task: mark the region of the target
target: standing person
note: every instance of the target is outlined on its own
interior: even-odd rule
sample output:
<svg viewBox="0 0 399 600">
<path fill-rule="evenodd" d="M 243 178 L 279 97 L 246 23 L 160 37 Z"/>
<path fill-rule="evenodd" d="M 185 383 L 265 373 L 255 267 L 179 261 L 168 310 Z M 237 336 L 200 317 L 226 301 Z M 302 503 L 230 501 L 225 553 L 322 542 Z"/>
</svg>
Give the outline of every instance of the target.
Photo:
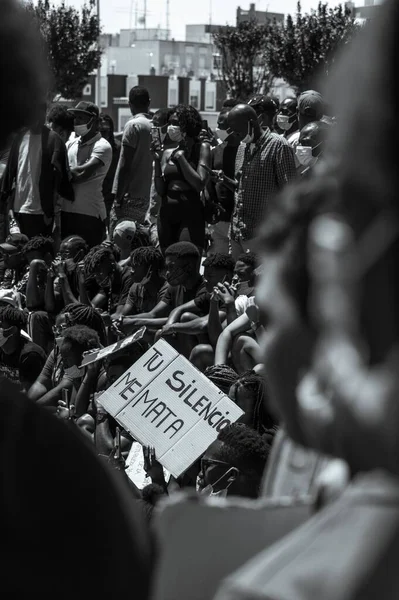
<svg viewBox="0 0 399 600">
<path fill-rule="evenodd" d="M 63 105 L 56 104 L 49 109 L 47 116 L 47 121 L 49 125 L 51 130 L 56 132 L 60 136 L 62 140 L 66 145 L 70 139 L 71 135 L 74 131 L 74 118 L 72 113 L 68 110 L 67 106 Z"/>
<path fill-rule="evenodd" d="M 108 141 L 112 149 L 112 159 L 111 164 L 103 182 L 103 193 L 107 214 L 107 218 L 109 218 L 110 213 L 114 198 L 112 190 L 116 171 L 119 161 L 121 150 L 121 142 L 114 137 L 114 124 L 112 119 L 108 114 L 101 113 L 100 116 L 99 129 L 102 137 Z"/>
<path fill-rule="evenodd" d="M 298 129 L 296 133 L 291 136 L 289 141 L 295 150 L 299 140 L 300 131 L 307 125 L 313 122 L 317 122 L 321 120 L 324 114 L 325 105 L 322 97 L 319 92 L 312 90 L 307 90 L 298 97 L 297 107 Z M 297 167 L 300 165 L 297 161 Z"/>
<path fill-rule="evenodd" d="M 75 200 L 73 204 L 64 202 L 62 207 L 61 222 L 62 238 L 75 234 L 84 238 L 90 247 L 100 244 L 105 236 L 106 211 L 102 188 L 103 182 L 112 161 L 112 148 L 108 141 L 103 138 L 99 131 L 99 109 L 95 104 L 85 101 L 80 101 L 74 109 L 68 109 L 74 117 L 74 127 L 77 138 L 68 145 L 68 158 L 72 176 L 72 182 L 75 193 Z"/>
<path fill-rule="evenodd" d="M 161 249 L 164 253 L 167 247 L 178 242 L 189 242 L 197 246 L 201 253 L 205 245 L 205 226 L 204 207 L 201 197 L 208 175 L 206 168 L 210 169 L 210 142 L 199 142 L 198 137 L 202 128 L 201 118 L 197 110 L 192 106 L 178 105 L 169 119 L 168 126 L 168 138 L 177 144 L 177 148 L 167 149 L 163 152 L 155 150 L 155 184 L 157 192 L 162 198 L 158 222 L 158 235 Z"/>
<path fill-rule="evenodd" d="M 151 151 L 151 123 L 149 114 L 150 98 L 148 89 L 135 85 L 129 92 L 129 105 L 133 118 L 127 122 L 123 133 L 121 153 L 114 180 L 113 191 L 115 198 L 110 217 L 110 229 L 113 230 L 118 220 L 130 219 L 141 224 L 145 223 L 146 216 L 149 209 L 153 162 Z"/>
<path fill-rule="evenodd" d="M 216 131 L 221 143 L 212 149 L 211 162 L 211 169 L 217 172 L 216 179 L 213 177 L 208 183 L 206 191 L 214 205 L 216 205 L 219 212 L 218 216 L 219 220 L 214 224 L 213 229 L 211 246 L 208 250 L 208 254 L 219 253 L 228 253 L 229 249 L 229 231 L 231 218 L 234 206 L 234 191 L 225 184 L 223 180 L 223 174 L 234 181 L 235 169 L 235 162 L 240 139 L 233 133 L 227 134 L 227 119 L 231 108 L 224 108 L 219 114 Z"/>
<path fill-rule="evenodd" d="M 293 97 L 288 97 L 281 103 L 277 117 L 276 121 L 279 128 L 282 132 L 283 137 L 291 144 L 291 140 L 293 135 L 297 133 L 299 128 L 297 110 L 297 99 Z"/>
<path fill-rule="evenodd" d="M 2 210 L 3 214 L 13 214 L 20 228 L 20 232 L 30 237 L 51 235 L 53 231 L 56 202 L 59 194 L 65 198 L 65 204 L 72 206 L 72 201 L 74 196 L 67 168 L 66 151 L 65 145 L 57 133 L 45 126 L 46 110 L 46 103 L 41 103 L 40 112 L 35 123 L 28 129 L 21 130 L 13 140 L 6 169 L 3 178 L 3 189 L 7 200 L 3 203 Z"/>
<path fill-rule="evenodd" d="M 296 158 L 301 166 L 301 176 L 307 176 L 311 174 L 315 165 L 316 165 L 323 153 L 323 149 L 327 131 L 329 127 L 326 123 L 319 121 L 320 122 L 309 123 L 302 128 L 296 148 Z"/>
<path fill-rule="evenodd" d="M 248 102 L 249 106 L 253 107 L 258 117 L 258 120 L 263 130 L 270 129 L 272 132 L 274 129 L 275 121 L 278 110 L 278 106 L 275 100 L 269 96 L 263 95 L 254 95 Z"/>
<path fill-rule="evenodd" d="M 231 251 L 235 259 L 244 252 L 253 248 L 257 228 L 264 218 L 266 208 L 270 199 L 295 177 L 296 173 L 293 150 L 285 139 L 267 129 L 263 131 L 260 126 L 256 113 L 253 107 L 243 104 L 239 104 L 231 110 L 228 116 L 228 124 L 229 130 L 235 132 L 243 143 L 238 148 L 235 167 L 236 175 L 235 203 L 230 230 Z"/>
</svg>

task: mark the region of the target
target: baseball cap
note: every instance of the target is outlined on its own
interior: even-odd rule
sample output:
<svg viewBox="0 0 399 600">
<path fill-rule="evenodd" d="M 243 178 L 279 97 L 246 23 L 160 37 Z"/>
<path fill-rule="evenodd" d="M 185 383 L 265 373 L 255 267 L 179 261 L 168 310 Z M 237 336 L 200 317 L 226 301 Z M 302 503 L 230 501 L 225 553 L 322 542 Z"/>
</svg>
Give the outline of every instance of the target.
<svg viewBox="0 0 399 600">
<path fill-rule="evenodd" d="M 11 289 L 8 289 L 4 290 L 0 290 L 0 304 L 7 304 L 13 306 L 14 308 L 18 308 L 18 300 L 13 290 Z"/>
<path fill-rule="evenodd" d="M 122 249 L 126 248 L 131 246 L 133 240 L 136 233 L 136 226 L 135 221 L 125 220 L 118 223 L 114 229 L 113 238 L 113 242 Z"/>
<path fill-rule="evenodd" d="M 70 112 L 74 114 L 77 113 L 82 113 L 91 116 L 99 117 L 99 110 L 98 106 L 91 102 L 85 101 L 80 101 L 76 106 L 75 108 L 68 109 L 68 112 Z"/>
<path fill-rule="evenodd" d="M 9 254 L 14 254 L 22 250 L 23 246 L 30 240 L 26 235 L 19 233 L 11 234 L 6 238 L 4 243 L 0 244 L 0 249 Z"/>
<path fill-rule="evenodd" d="M 277 112 L 278 108 L 277 104 L 274 99 L 269 96 L 258 94 L 252 97 L 248 102 L 248 105 L 253 107 L 255 110 L 257 109 L 265 113 L 272 114 Z"/>
<path fill-rule="evenodd" d="M 304 92 L 299 96 L 298 103 L 298 112 L 310 118 L 319 119 L 323 116 L 324 112 L 324 103 L 321 94 L 318 92 L 313 90 L 309 90 Z"/>
</svg>

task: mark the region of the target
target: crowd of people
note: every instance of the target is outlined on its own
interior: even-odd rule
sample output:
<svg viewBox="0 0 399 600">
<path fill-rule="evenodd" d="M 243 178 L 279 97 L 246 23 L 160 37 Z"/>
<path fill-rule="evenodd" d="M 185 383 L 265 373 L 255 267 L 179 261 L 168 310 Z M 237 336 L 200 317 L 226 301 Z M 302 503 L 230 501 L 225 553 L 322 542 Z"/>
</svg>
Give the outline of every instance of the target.
<svg viewBox="0 0 399 600">
<path fill-rule="evenodd" d="M 14 47 L 14 70 L 25 74 L 24 89 L 10 79 L 10 66 L 0 62 L 0 76 L 8 93 L 0 101 L 1 126 L 0 275 L 0 432 L 2 551 L 5 557 L 5 578 L 19 598 L 36 591 L 46 597 L 69 597 L 80 586 L 82 592 L 105 598 L 128 593 L 148 599 L 159 561 L 169 548 L 157 548 L 153 509 L 178 490 L 200 496 L 266 498 L 287 507 L 299 498 L 309 498 L 313 508 L 304 527 L 297 527 L 256 565 L 259 570 L 231 576 L 218 592 L 218 598 L 397 599 L 399 582 L 394 565 L 399 536 L 396 397 L 398 387 L 396 310 L 398 225 L 394 156 L 384 145 L 394 138 L 394 88 L 387 89 L 385 110 L 377 124 L 368 105 L 390 78 L 398 55 L 394 40 L 399 23 L 399 7 L 391 0 L 373 29 L 360 35 L 334 75 L 335 84 L 325 91 L 336 118 L 332 118 L 320 93 L 312 89 L 284 99 L 265 94 L 243 99 L 226 98 L 213 131 L 194 107 L 182 104 L 152 112 L 149 90 L 135 85 L 128 94 L 131 114 L 119 142 L 112 119 L 91 102 L 79 101 L 74 108 L 43 101 L 46 82 L 40 44 L 16 1 L 4 0 L 4 21 L 0 26 L 0 43 Z M 214 442 L 180 477 L 166 476 L 153 448 L 142 448 L 147 484 L 142 490 L 126 473 L 126 458 L 138 442 L 105 410 L 100 397 L 160 339 L 164 339 L 244 411 L 239 421 L 222 428 Z M 82 369 L 85 356 L 141 330 L 141 339 Z M 378 543 L 365 553 L 363 536 L 373 536 Z M 370 58 L 357 68 L 356 52 Z M 352 101 L 339 93 L 346 85 Z M 351 541 L 341 549 L 339 535 Z M 26 577 L 14 575 L 21 564 Z M 63 561 L 69 566 L 60 581 Z"/>
</svg>

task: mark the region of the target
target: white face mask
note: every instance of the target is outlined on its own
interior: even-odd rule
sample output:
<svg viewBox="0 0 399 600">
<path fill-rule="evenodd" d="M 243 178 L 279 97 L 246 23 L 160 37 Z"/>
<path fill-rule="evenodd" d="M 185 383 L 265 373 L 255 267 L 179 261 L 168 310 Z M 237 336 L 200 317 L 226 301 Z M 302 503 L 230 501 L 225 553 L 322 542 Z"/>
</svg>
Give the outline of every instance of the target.
<svg viewBox="0 0 399 600">
<path fill-rule="evenodd" d="M 248 131 L 247 135 L 243 138 L 242 143 L 246 144 L 250 144 L 253 143 L 254 139 L 254 132 L 251 133 L 251 128 L 252 130 L 251 124 L 252 123 L 248 122 Z"/>
<path fill-rule="evenodd" d="M 313 148 L 310 146 L 304 146 L 298 145 L 296 148 L 296 156 L 300 164 L 304 166 L 309 167 L 314 166 L 318 159 L 312 155 Z"/>
<path fill-rule="evenodd" d="M 64 369 L 64 375 L 69 378 L 75 380 L 75 379 L 79 379 L 83 376 L 83 372 L 75 365 L 72 365 L 74 366 Z"/>
<path fill-rule="evenodd" d="M 74 126 L 74 130 L 76 135 L 82 137 L 86 135 L 89 131 L 91 127 L 92 121 L 89 121 L 87 124 L 77 125 Z"/>
<path fill-rule="evenodd" d="M 216 127 L 216 132 L 219 139 L 223 142 L 228 138 L 230 134 L 225 130 L 224 130 L 217 128 Z"/>
<path fill-rule="evenodd" d="M 167 132 L 170 139 L 174 142 L 180 142 L 183 138 L 183 134 L 182 134 L 180 126 L 170 125 L 169 125 L 167 129 Z"/>
<path fill-rule="evenodd" d="M 292 128 L 293 122 L 290 122 L 290 117 L 286 115 L 280 115 L 280 113 L 277 117 L 277 124 L 280 129 L 284 131 L 287 131 Z"/>
</svg>

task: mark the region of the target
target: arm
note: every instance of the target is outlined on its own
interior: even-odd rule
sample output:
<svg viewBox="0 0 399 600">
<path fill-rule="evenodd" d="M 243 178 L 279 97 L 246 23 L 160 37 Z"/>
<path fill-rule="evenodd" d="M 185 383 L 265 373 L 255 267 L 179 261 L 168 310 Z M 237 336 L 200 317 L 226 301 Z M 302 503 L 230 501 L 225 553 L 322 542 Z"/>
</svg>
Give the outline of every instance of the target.
<svg viewBox="0 0 399 600">
<path fill-rule="evenodd" d="M 186 312 L 192 313 L 200 315 L 200 311 L 196 304 L 194 300 L 192 300 L 172 310 L 169 316 L 167 323 L 169 325 L 177 323 L 180 321 L 182 315 Z"/>
<path fill-rule="evenodd" d="M 220 336 L 216 346 L 215 359 L 215 364 L 226 364 L 229 352 L 231 348 L 233 340 L 238 334 L 243 333 L 250 329 L 250 321 L 245 313 L 243 315 L 236 319 L 224 329 Z"/>
<path fill-rule="evenodd" d="M 50 390 L 36 401 L 38 405 L 46 407 L 53 406 L 57 406 L 57 402 L 61 399 L 62 395 L 62 390 L 64 389 L 73 390 L 73 383 L 71 379 L 64 377 L 56 387 Z"/>
<path fill-rule="evenodd" d="M 143 313 L 130 317 L 128 316 L 124 318 L 121 327 L 126 334 L 129 334 L 141 327 L 145 326 L 150 330 L 155 329 L 159 329 L 165 325 L 168 319 L 168 316 L 170 312 L 170 305 L 161 300 L 149 313 Z"/>
<path fill-rule="evenodd" d="M 26 305 L 29 310 L 35 310 L 43 308 L 44 302 L 44 295 L 43 290 L 39 287 L 38 282 L 39 273 L 47 268 L 44 262 L 40 260 L 36 259 L 31 262 L 27 284 L 26 295 Z"/>
<path fill-rule="evenodd" d="M 119 161 L 116 177 L 114 183 L 113 191 L 115 195 L 116 200 L 119 204 L 124 195 L 128 190 L 129 181 L 130 175 L 130 166 L 132 162 L 134 157 L 135 149 L 128 145 L 124 144 Z"/>
<path fill-rule="evenodd" d="M 223 330 L 222 324 L 219 312 L 219 303 L 216 297 L 212 294 L 210 302 L 210 307 L 208 323 L 208 334 L 210 342 L 213 348 L 216 348 L 217 343 L 220 336 Z"/>
<path fill-rule="evenodd" d="M 91 178 L 102 165 L 102 161 L 96 157 L 92 157 L 85 163 L 71 169 L 72 180 L 74 184 L 78 184 L 86 181 Z"/>
<path fill-rule="evenodd" d="M 174 155 L 172 160 L 178 165 L 183 176 L 185 180 L 196 192 L 200 193 L 204 186 L 204 184 L 200 176 L 196 170 L 190 165 L 185 156 L 183 150 L 178 150 Z"/>
<path fill-rule="evenodd" d="M 176 322 L 171 324 L 167 323 L 163 329 L 162 334 L 166 335 L 175 333 L 179 334 L 194 335 L 199 335 L 207 332 L 208 328 L 208 316 L 204 316 L 187 322 L 182 323 Z"/>
<path fill-rule="evenodd" d="M 293 150 L 291 146 L 285 143 L 284 142 L 278 150 L 276 160 L 276 175 L 279 186 L 282 187 L 286 185 L 289 182 L 296 178 L 297 172 L 295 165 L 294 154 Z"/>
<path fill-rule="evenodd" d="M 167 190 L 167 186 L 162 173 L 161 162 L 160 158 L 156 154 L 154 162 L 154 183 L 157 194 L 163 198 L 166 194 Z"/>
<path fill-rule="evenodd" d="M 86 372 L 76 396 L 75 403 L 75 413 L 76 417 L 80 417 L 87 412 L 90 402 L 91 396 L 95 391 L 99 372 L 101 364 L 101 361 L 97 361 L 99 362 L 88 366 Z"/>
<path fill-rule="evenodd" d="M 204 165 L 209 168 L 211 168 L 212 158 L 211 148 L 210 143 L 202 142 L 200 150 L 200 157 L 198 166 L 197 171 L 202 183 L 202 190 L 209 179 L 209 172 L 201 165 Z"/>
<path fill-rule="evenodd" d="M 95 308 L 103 309 L 107 309 L 107 297 L 104 293 L 100 292 L 95 296 L 90 304 Z"/>
<path fill-rule="evenodd" d="M 54 274 L 50 268 L 47 273 L 47 278 L 45 292 L 45 297 L 44 302 L 45 306 L 45 310 L 47 313 L 54 314 L 56 313 L 56 302 L 54 288 Z"/>
<path fill-rule="evenodd" d="M 64 275 L 59 277 L 59 283 L 64 304 L 67 305 L 73 303 L 78 303 L 78 299 L 76 298 L 72 292 L 68 279 L 66 275 Z"/>
</svg>

